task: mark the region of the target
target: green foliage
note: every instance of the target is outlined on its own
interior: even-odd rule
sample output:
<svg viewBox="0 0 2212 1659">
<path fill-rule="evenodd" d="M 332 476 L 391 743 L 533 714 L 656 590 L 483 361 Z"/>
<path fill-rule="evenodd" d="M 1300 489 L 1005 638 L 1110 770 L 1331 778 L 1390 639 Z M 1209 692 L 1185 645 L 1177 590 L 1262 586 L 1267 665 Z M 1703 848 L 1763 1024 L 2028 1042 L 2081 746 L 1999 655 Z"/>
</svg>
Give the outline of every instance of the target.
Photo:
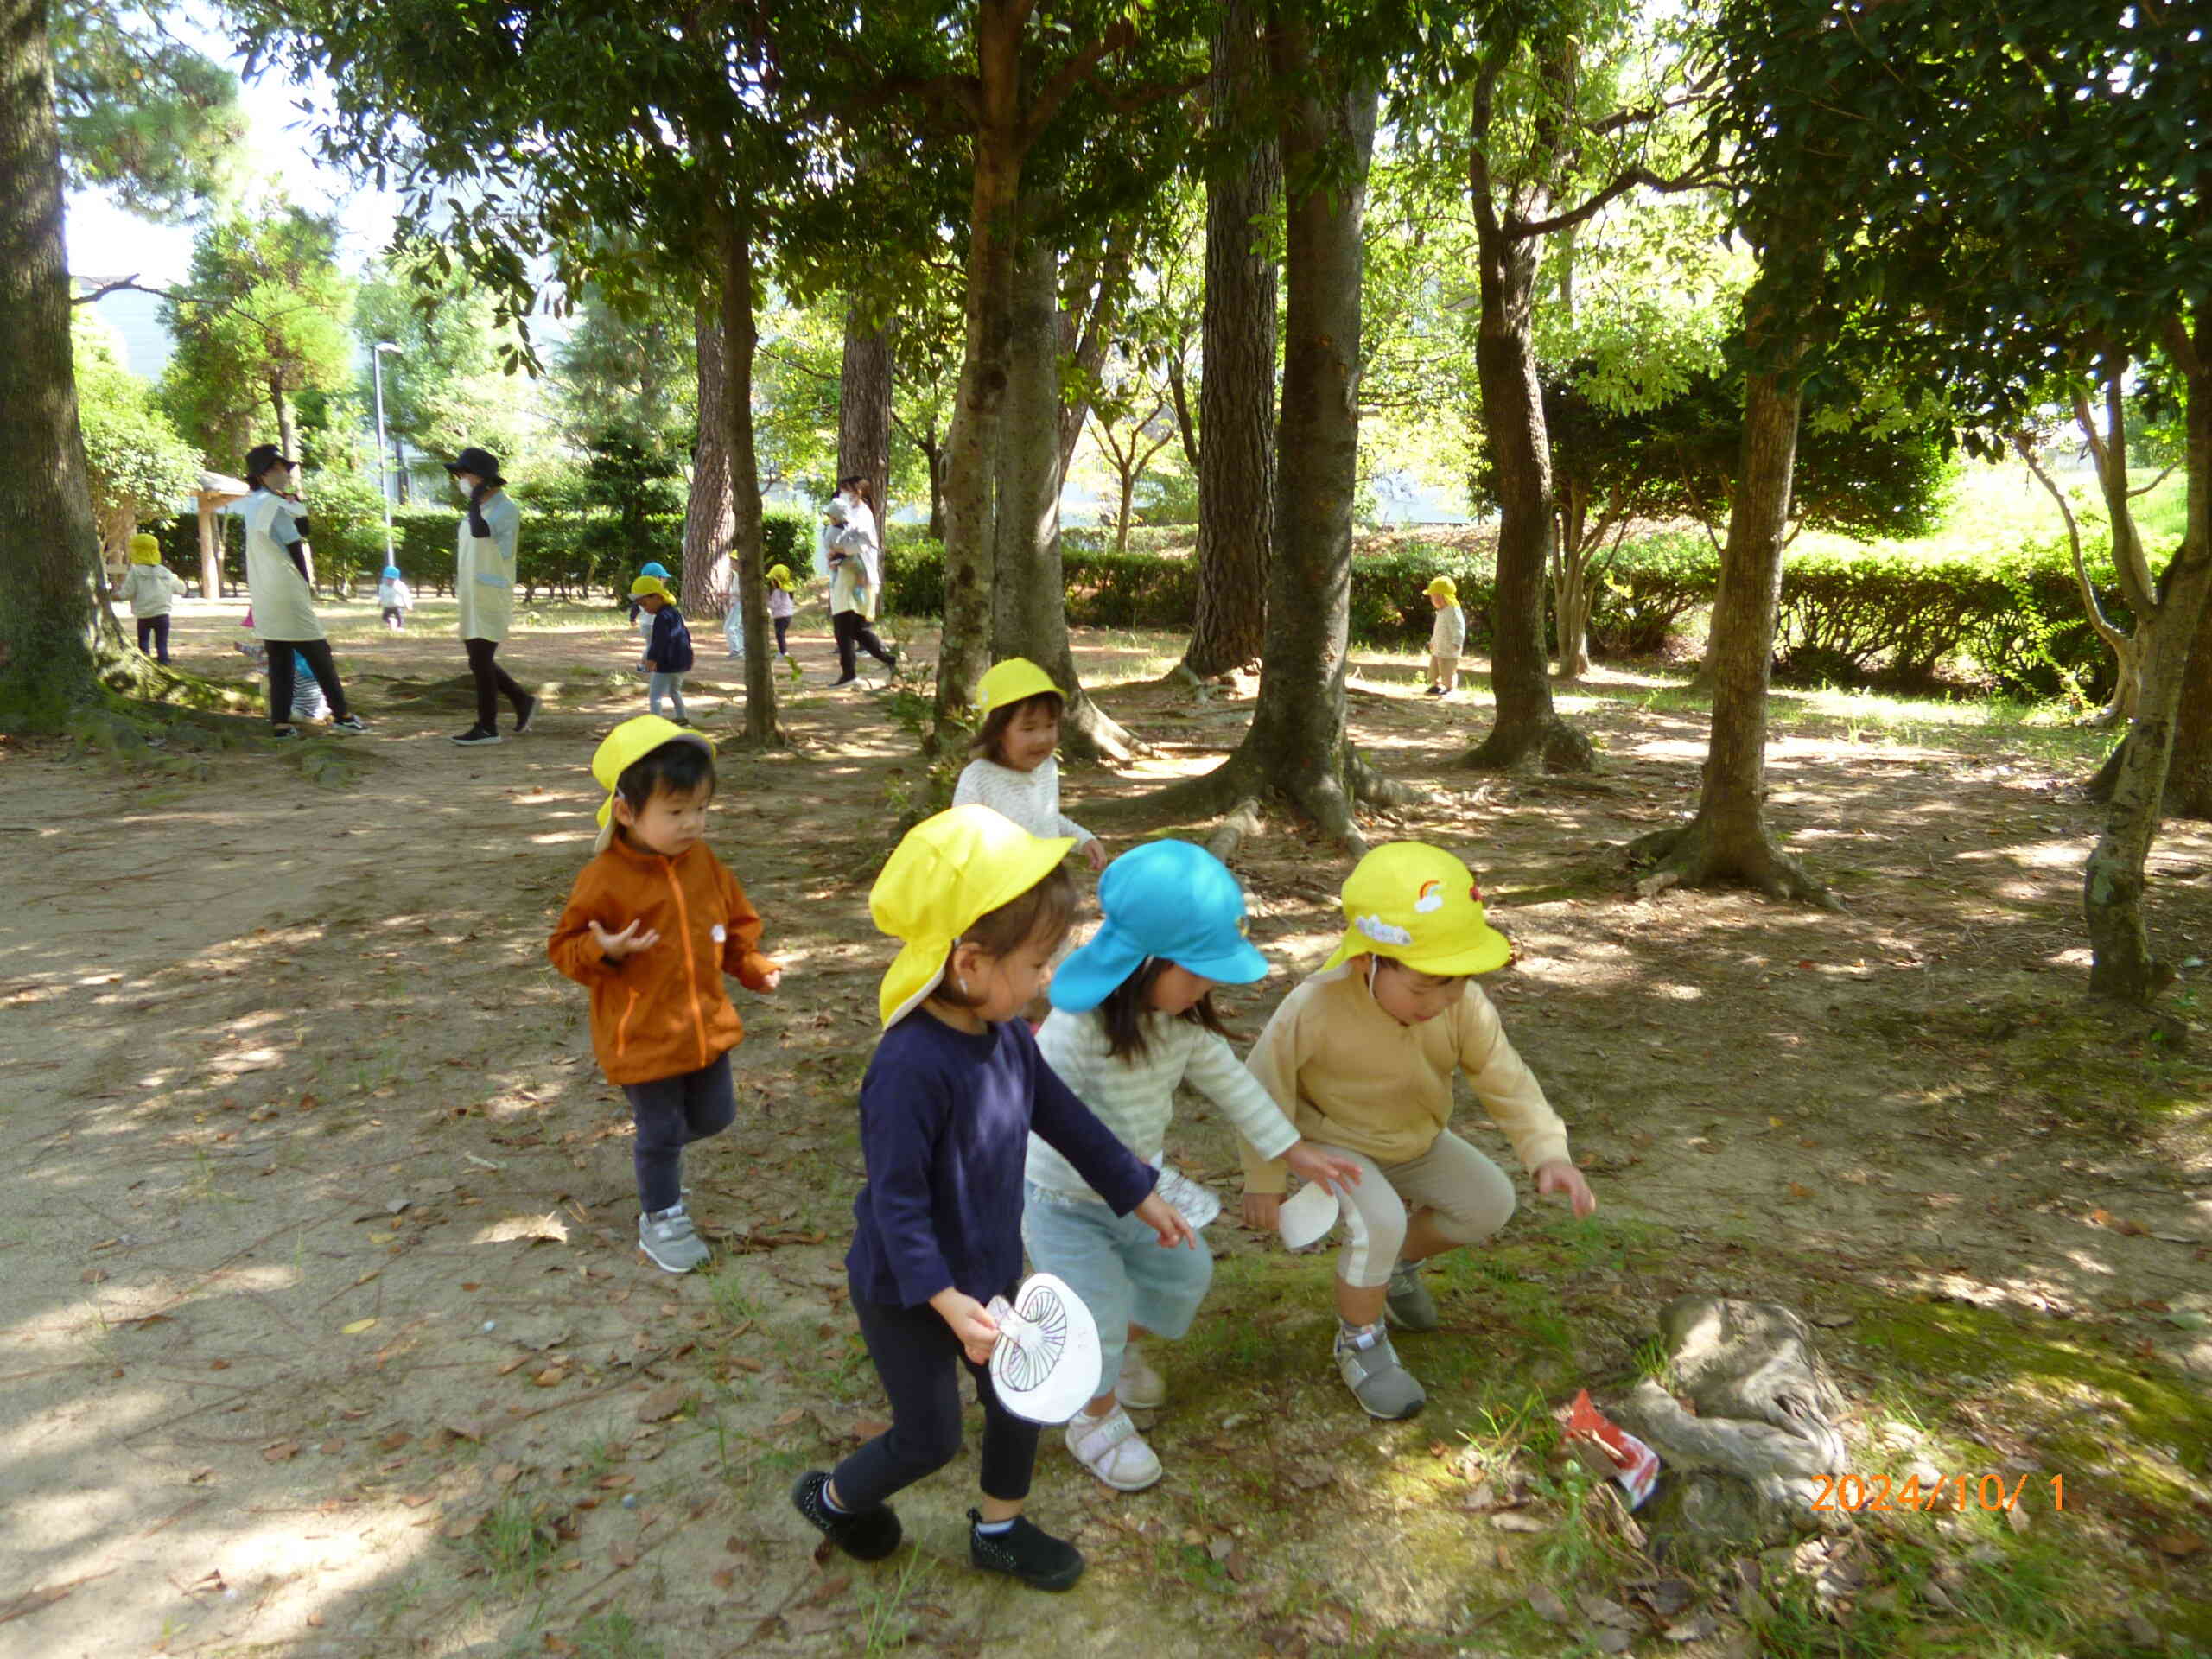
<svg viewBox="0 0 2212 1659">
<path fill-rule="evenodd" d="M 353 286 L 336 265 L 336 223 L 294 207 L 269 202 L 251 212 L 232 211 L 208 223 L 196 238 L 188 279 L 162 306 L 163 321 L 175 339 L 175 352 L 163 375 L 162 399 L 183 435 L 224 471 L 240 466 L 245 448 L 277 435 L 279 398 L 289 406 L 302 392 L 350 387 L 353 379 L 353 348 L 348 328 L 353 306 Z"/>
<path fill-rule="evenodd" d="M 124 370 L 116 351 L 113 333 L 85 306 L 73 318 L 73 356 L 92 505 L 105 544 L 112 550 L 142 524 L 167 516 L 180 498 L 189 496 L 197 487 L 198 460 L 156 406 L 150 385 Z"/>
<path fill-rule="evenodd" d="M 815 521 L 805 513 L 779 509 L 763 513 L 763 569 L 780 563 L 789 566 L 795 581 L 804 581 L 813 574 L 813 555 L 815 544 Z"/>
<path fill-rule="evenodd" d="M 353 324 L 365 352 L 355 385 L 361 405 L 374 415 L 374 372 L 365 353 L 378 340 L 398 346 L 399 353 L 384 357 L 383 378 L 386 431 L 416 450 L 446 460 L 472 443 L 508 460 L 522 453 L 533 428 L 535 383 L 511 371 L 521 339 L 512 325 L 499 321 L 494 296 L 458 271 L 442 273 L 424 257 L 399 255 L 372 271 L 358 295 Z"/>
<path fill-rule="evenodd" d="M 72 186 L 101 185 L 112 190 L 121 206 L 148 218 L 173 221 L 187 219 L 210 200 L 226 197 L 236 181 L 241 145 L 247 129 L 235 74 L 177 40 L 167 26 L 169 8 L 156 0 L 73 0 L 46 12 L 54 56 L 54 94 L 65 175 Z"/>
<path fill-rule="evenodd" d="M 564 437 L 577 448 L 592 449 L 609 430 L 621 431 L 646 451 L 669 456 L 688 454 L 696 439 L 697 367 L 696 321 L 692 307 L 660 294 L 634 308 L 617 308 L 598 287 L 587 287 L 574 328 L 556 353 L 550 381 L 554 404 Z"/>
</svg>

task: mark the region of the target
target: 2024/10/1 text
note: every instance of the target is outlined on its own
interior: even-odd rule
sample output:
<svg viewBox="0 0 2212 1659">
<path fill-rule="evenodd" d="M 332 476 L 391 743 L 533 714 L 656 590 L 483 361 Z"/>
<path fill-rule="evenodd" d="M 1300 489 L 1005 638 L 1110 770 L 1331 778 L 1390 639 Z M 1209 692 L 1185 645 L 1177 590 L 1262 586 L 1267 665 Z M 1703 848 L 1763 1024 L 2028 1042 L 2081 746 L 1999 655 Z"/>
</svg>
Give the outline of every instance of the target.
<svg viewBox="0 0 2212 1659">
<path fill-rule="evenodd" d="M 1865 1478 L 1853 1472 L 1836 1477 L 1817 1477 L 1812 1509 L 1853 1511 L 1954 1510 L 2012 1510 L 2019 1503 L 2031 1478 L 2024 1474 L 2010 1484 L 2000 1474 L 1947 1476 L 1928 1483 L 1916 1474 L 1898 1484 L 1885 1474 Z M 2063 1475 L 2048 1478 L 2055 1511 L 2065 1510 Z"/>
</svg>

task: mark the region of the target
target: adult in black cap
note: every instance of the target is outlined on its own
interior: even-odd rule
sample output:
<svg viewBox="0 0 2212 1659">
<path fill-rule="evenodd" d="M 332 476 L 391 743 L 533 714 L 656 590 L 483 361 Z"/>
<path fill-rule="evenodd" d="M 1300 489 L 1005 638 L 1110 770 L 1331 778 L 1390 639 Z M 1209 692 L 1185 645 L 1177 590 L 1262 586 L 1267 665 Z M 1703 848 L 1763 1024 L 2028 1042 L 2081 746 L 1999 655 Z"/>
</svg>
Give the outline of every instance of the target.
<svg viewBox="0 0 2212 1659">
<path fill-rule="evenodd" d="M 299 735 L 290 722 L 295 677 L 295 652 L 306 662 L 330 705 L 333 730 L 359 734 L 365 725 L 350 711 L 329 645 L 315 609 L 307 561 L 308 518 L 295 492 L 294 462 L 275 445 L 263 444 L 249 452 L 243 472 L 252 490 L 239 508 L 245 527 L 246 572 L 256 634 L 267 647 L 270 715 L 274 736 L 289 739 Z"/>
<path fill-rule="evenodd" d="M 520 510 L 505 493 L 499 460 L 480 448 L 464 448 L 446 468 L 467 496 L 467 506 L 458 529 L 455 578 L 460 632 L 475 685 L 477 709 L 474 725 L 452 740 L 465 746 L 499 742 L 498 723 L 499 697 L 504 694 L 513 706 L 517 734 L 528 732 L 538 702 L 495 663 L 495 654 L 511 626 Z"/>
</svg>

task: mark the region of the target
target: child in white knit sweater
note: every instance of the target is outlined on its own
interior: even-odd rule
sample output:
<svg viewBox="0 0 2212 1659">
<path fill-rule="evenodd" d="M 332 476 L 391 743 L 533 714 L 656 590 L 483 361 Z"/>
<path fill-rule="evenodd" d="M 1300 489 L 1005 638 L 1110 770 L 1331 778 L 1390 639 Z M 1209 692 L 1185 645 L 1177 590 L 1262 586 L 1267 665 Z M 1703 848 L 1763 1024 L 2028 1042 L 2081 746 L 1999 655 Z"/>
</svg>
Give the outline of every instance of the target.
<svg viewBox="0 0 2212 1659">
<path fill-rule="evenodd" d="M 1187 1080 L 1212 1098 L 1249 1142 L 1270 1148 L 1304 1179 L 1335 1188 L 1358 1177 L 1353 1163 L 1312 1147 L 1228 1047 L 1210 999 L 1217 983 L 1249 983 L 1265 976 L 1268 965 L 1244 935 L 1244 900 L 1233 874 L 1193 844 L 1166 839 L 1136 848 L 1109 866 L 1099 886 L 1103 922 L 1094 938 L 1058 968 L 1051 989 L 1054 1010 L 1038 1036 L 1039 1052 L 1056 1073 L 1136 1156 L 1163 1167 L 1163 1141 L 1177 1085 Z M 1211 1280 L 1211 1258 L 1205 1250 L 1160 1250 L 1150 1229 L 1118 1218 L 1058 1153 L 1033 1135 L 1027 1157 L 1023 1237 L 1035 1267 L 1066 1281 L 1093 1313 L 1103 1358 L 1099 1394 L 1066 1427 L 1070 1452 L 1110 1488 L 1134 1492 L 1158 1481 L 1162 1468 L 1123 1408 L 1160 1406 L 1166 1385 L 1134 1344 L 1147 1334 L 1173 1340 L 1186 1333 Z M 1159 1188 L 1198 1227 L 1206 1217 L 1188 1209 L 1205 1191 L 1167 1171 Z"/>
<path fill-rule="evenodd" d="M 970 747 L 976 758 L 964 768 L 957 782 L 952 805 L 988 805 L 1036 836 L 1074 838 L 1095 871 L 1105 868 L 1105 849 L 1094 835 L 1060 812 L 1056 753 L 1065 699 L 1044 668 L 1024 658 L 1009 658 L 992 666 L 978 686 L 982 724 Z"/>
</svg>

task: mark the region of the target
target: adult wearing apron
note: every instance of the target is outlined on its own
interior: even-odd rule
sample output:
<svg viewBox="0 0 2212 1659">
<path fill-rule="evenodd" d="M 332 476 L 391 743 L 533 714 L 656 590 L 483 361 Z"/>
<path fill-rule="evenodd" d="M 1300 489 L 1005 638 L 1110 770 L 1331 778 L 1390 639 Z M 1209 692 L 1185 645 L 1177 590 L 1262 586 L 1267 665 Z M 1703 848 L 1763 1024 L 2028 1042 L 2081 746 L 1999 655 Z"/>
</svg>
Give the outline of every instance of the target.
<svg viewBox="0 0 2212 1659">
<path fill-rule="evenodd" d="M 284 740 L 299 736 L 291 721 L 296 672 L 295 652 L 305 662 L 328 702 L 334 731 L 359 734 L 366 727 L 349 709 L 326 635 L 315 614 L 308 572 L 306 541 L 309 524 L 295 488 L 294 461 L 274 445 L 263 444 L 248 452 L 244 474 L 251 489 L 238 510 L 245 525 L 245 564 L 255 633 L 267 648 L 271 735 Z"/>
<path fill-rule="evenodd" d="M 851 685 L 858 681 L 857 651 L 865 650 L 887 669 L 896 669 L 896 657 L 883 645 L 871 626 L 880 596 L 881 547 L 867 479 L 853 474 L 840 480 L 837 493 L 824 513 L 833 528 L 828 540 L 831 578 L 830 607 L 841 673 L 832 688 Z"/>
<path fill-rule="evenodd" d="M 511 626 L 520 511 L 505 492 L 499 461 L 480 448 L 465 448 L 447 468 L 468 500 L 458 528 L 454 589 L 458 605 L 459 629 L 475 687 L 476 723 L 451 740 L 464 746 L 500 742 L 498 727 L 499 698 L 504 694 L 513 707 L 517 735 L 528 732 L 539 702 L 497 664 L 494 655 Z"/>
</svg>

